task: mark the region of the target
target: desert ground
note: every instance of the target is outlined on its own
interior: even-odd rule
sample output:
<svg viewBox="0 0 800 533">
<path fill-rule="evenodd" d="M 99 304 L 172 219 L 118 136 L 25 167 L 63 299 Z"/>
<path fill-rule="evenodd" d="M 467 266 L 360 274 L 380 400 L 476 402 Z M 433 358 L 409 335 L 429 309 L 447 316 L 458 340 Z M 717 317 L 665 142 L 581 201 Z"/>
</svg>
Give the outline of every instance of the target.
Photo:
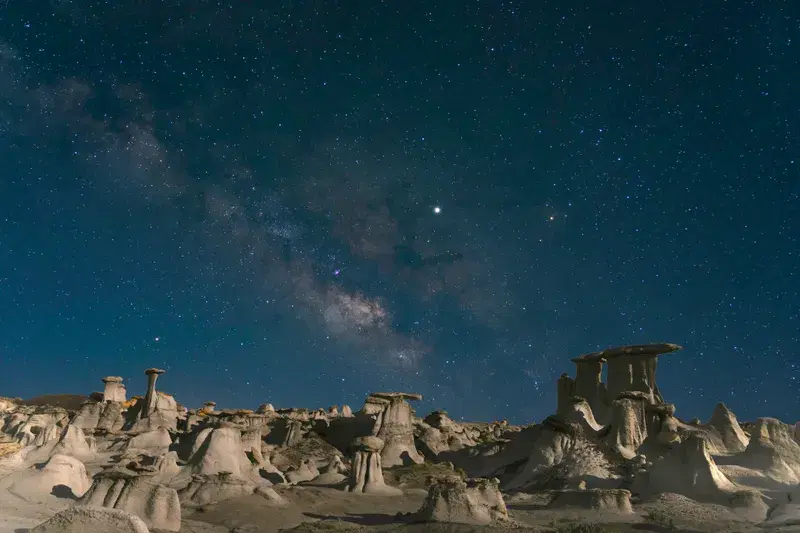
<svg viewBox="0 0 800 533">
<path fill-rule="evenodd" d="M 141 384 L 144 394 L 129 398 L 121 377 L 103 377 L 104 390 L 86 396 L 53 394 L 33 399 L 0 398 L 0 533 L 132 533 L 165 532 L 200 533 L 337 532 L 468 532 L 509 530 L 569 533 L 656 532 L 800 532 L 800 433 L 798 427 L 769 417 L 743 423 L 721 403 L 707 421 L 680 419 L 676 406 L 665 401 L 655 382 L 658 358 L 681 348 L 673 343 L 616 347 L 574 358 L 576 376 L 561 375 L 555 388 L 557 411 L 539 423 L 517 426 L 501 421 L 467 423 L 454 421 L 442 410 L 418 417 L 412 406 L 421 396 L 402 392 L 372 393 L 357 411 L 345 405 L 313 410 L 302 408 L 217 409 L 213 401 L 189 410 L 159 387 L 170 378 L 160 369 L 147 369 Z"/>
</svg>

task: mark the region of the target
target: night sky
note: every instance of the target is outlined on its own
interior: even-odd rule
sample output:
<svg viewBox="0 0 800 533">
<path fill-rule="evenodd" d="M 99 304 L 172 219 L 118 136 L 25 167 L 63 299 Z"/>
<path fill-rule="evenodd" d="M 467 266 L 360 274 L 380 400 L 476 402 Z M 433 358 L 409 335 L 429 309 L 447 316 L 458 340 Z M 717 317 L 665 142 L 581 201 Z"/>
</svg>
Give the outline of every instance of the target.
<svg viewBox="0 0 800 533">
<path fill-rule="evenodd" d="M 686 348 L 661 360 L 658 384 L 681 418 L 706 417 L 723 400 L 744 420 L 770 415 L 794 422 L 800 408 L 800 3 L 794 0 L 641 2 L 509 1 L 183 1 L 0 0 L 0 396 L 101 391 L 103 375 L 122 375 L 131 395 L 144 393 L 146 367 L 165 368 L 159 386 L 190 408 L 212 399 L 222 408 L 360 405 L 369 391 L 396 390 L 425 394 L 417 412 L 446 408 L 456 419 L 538 421 L 555 410 L 555 381 L 581 353 L 627 343 L 675 342 Z"/>
</svg>

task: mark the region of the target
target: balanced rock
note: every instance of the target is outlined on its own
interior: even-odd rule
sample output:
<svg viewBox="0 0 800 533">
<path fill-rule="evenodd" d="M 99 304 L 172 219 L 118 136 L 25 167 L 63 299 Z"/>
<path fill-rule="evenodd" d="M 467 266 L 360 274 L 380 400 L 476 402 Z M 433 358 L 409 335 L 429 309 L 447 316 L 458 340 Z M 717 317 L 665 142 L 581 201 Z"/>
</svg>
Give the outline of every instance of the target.
<svg viewBox="0 0 800 533">
<path fill-rule="evenodd" d="M 381 460 L 381 451 L 384 446 L 383 440 L 373 436 L 355 438 L 351 446 L 353 451 L 352 468 L 349 482 L 345 489 L 347 492 L 384 494 L 388 495 L 403 494 L 400 489 L 386 485 L 383 476 Z"/>
<path fill-rule="evenodd" d="M 425 461 L 417 450 L 414 442 L 413 411 L 407 400 L 419 400 L 423 397 L 419 394 L 403 393 L 373 393 L 366 399 L 365 410 L 375 414 L 376 420 L 373 430 L 373 435 L 383 440 L 385 444 L 381 456 L 384 465 L 388 467 L 413 463 L 420 464 Z"/>
</svg>

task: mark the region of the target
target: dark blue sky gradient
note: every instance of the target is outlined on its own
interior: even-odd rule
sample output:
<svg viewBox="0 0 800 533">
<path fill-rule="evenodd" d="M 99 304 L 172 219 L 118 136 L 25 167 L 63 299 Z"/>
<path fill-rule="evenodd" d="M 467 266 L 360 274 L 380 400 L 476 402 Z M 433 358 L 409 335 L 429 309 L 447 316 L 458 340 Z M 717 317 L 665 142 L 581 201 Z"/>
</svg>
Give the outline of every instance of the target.
<svg viewBox="0 0 800 533">
<path fill-rule="evenodd" d="M 770 415 L 793 421 L 800 407 L 798 311 L 800 212 L 800 6 L 795 2 L 588 2 L 269 2 L 152 2 L 6 1 L 0 7 L 0 357 L 0 394 L 11 396 L 98 390 L 103 375 L 123 375 L 130 393 L 143 393 L 147 366 L 167 368 L 159 383 L 189 407 L 214 399 L 220 407 L 360 405 L 367 392 L 388 389 L 423 393 L 419 411 L 447 408 L 454 417 L 538 421 L 555 409 L 555 380 L 577 354 L 626 343 L 677 342 L 686 350 L 663 358 L 658 383 L 681 417 L 709 417 L 716 401 L 724 401 L 743 419 Z"/>
</svg>

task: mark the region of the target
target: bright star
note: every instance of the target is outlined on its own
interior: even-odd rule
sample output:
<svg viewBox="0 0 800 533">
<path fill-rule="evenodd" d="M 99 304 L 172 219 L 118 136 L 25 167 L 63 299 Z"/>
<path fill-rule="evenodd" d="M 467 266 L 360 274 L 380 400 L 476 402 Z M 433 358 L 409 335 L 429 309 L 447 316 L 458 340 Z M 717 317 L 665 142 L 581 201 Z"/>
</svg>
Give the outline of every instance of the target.
<svg viewBox="0 0 800 533">
<path fill-rule="evenodd" d="M 435 206 L 433 209 L 433 212 L 436 214 L 440 214 L 441 212 L 441 208 L 439 206 Z"/>
</svg>

